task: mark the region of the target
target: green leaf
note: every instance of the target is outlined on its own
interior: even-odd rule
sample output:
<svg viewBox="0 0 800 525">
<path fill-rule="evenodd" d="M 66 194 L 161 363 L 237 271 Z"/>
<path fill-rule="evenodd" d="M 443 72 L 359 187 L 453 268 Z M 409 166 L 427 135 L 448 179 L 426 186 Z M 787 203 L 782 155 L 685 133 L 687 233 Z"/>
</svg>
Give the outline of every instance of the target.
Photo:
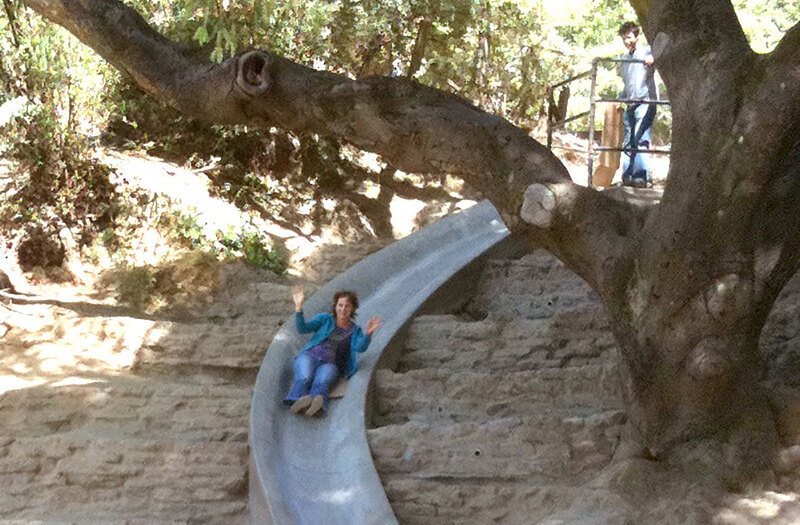
<svg viewBox="0 0 800 525">
<path fill-rule="evenodd" d="M 193 37 L 194 40 L 198 42 L 201 46 L 205 44 L 208 40 L 208 34 L 207 30 L 205 26 L 200 26 L 196 31 Z"/>
</svg>

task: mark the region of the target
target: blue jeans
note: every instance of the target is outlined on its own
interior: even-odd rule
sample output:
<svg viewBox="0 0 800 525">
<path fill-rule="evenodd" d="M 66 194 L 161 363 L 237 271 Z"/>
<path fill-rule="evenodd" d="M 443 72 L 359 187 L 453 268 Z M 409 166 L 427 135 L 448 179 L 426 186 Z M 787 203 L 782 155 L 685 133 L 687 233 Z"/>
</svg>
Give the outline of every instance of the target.
<svg viewBox="0 0 800 525">
<path fill-rule="evenodd" d="M 323 412 L 327 409 L 329 388 L 339 379 L 339 369 L 335 364 L 323 363 L 320 359 L 306 352 L 300 354 L 295 358 L 293 366 L 293 384 L 283 403 L 291 404 L 302 396 L 309 395 L 313 397 L 320 395 L 324 397 Z"/>
<path fill-rule="evenodd" d="M 636 152 L 635 149 L 649 149 L 652 127 L 656 112 L 656 104 L 635 104 L 628 105 L 623 117 L 624 129 L 624 137 L 622 158 L 623 172 L 623 184 L 628 184 L 634 181 L 649 182 L 650 177 L 649 170 L 649 154 Z"/>
</svg>

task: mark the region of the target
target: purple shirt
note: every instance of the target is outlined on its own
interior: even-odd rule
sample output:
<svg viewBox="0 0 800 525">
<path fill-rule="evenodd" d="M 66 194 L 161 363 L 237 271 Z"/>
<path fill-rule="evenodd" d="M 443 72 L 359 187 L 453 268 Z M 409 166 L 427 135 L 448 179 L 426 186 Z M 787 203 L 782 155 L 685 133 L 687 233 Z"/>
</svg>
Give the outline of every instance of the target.
<svg viewBox="0 0 800 525">
<path fill-rule="evenodd" d="M 319 344 L 309 349 L 308 352 L 313 356 L 319 359 L 323 363 L 328 363 L 335 364 L 340 367 L 345 361 L 350 352 L 350 339 L 352 331 L 352 325 L 347 328 L 342 328 L 337 325 L 329 336 Z"/>
</svg>

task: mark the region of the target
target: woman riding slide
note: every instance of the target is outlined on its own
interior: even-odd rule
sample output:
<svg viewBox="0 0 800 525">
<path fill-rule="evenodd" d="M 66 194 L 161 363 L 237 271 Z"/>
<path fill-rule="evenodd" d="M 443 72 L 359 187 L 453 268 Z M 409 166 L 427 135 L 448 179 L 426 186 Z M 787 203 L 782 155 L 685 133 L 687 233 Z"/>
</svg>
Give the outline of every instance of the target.
<svg viewBox="0 0 800 525">
<path fill-rule="evenodd" d="M 372 336 L 381 325 L 381 317 L 372 317 L 367 323 L 366 330 L 355 324 L 354 319 L 359 302 L 355 292 L 341 291 L 334 294 L 333 300 L 332 313 L 319 313 L 306 322 L 303 310 L 305 295 L 302 287 L 296 286 L 293 290 L 293 298 L 295 306 L 295 325 L 298 333 L 314 333 L 311 339 L 301 350 L 293 362 L 293 384 L 284 401 L 295 415 L 303 413 L 308 417 L 321 416 L 327 411 L 329 388 L 341 377 L 350 378 L 356 371 L 356 356 L 367 349 Z"/>
</svg>

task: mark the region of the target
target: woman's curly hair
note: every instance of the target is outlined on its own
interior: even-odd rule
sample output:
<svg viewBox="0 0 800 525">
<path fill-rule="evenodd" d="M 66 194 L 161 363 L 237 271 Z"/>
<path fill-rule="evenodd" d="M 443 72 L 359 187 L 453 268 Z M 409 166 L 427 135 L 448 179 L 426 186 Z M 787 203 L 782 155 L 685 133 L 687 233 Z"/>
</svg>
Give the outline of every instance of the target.
<svg viewBox="0 0 800 525">
<path fill-rule="evenodd" d="M 336 306 L 340 298 L 344 297 L 347 298 L 353 307 L 351 318 L 355 318 L 357 309 L 359 305 L 359 301 L 357 296 L 355 292 L 343 290 L 335 293 L 333 297 L 332 310 L 334 317 L 336 316 Z"/>
</svg>

